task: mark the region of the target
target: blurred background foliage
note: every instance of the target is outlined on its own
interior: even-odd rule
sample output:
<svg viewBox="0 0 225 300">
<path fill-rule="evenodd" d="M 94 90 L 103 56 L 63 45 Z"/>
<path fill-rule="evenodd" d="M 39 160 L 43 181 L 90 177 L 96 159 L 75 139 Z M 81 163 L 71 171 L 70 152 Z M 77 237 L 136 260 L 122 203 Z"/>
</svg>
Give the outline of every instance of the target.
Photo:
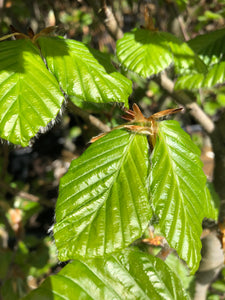
<svg viewBox="0 0 225 300">
<path fill-rule="evenodd" d="M 63 112 L 45 133 L 34 139 L 32 148 L 20 148 L 3 142 L 0 146 L 0 289 L 2 299 L 9 300 L 19 299 L 32 289 L 37 287 L 46 276 L 58 271 L 63 265 L 57 263 L 57 254 L 51 236 L 51 227 L 54 222 L 54 209 L 57 197 L 59 180 L 67 170 L 72 159 L 76 158 L 85 150 L 91 137 L 99 133 L 95 128 L 71 111 L 63 109 Z M 89 5 L 90 1 L 80 0 L 0 0 L 0 36 L 10 33 L 10 24 L 25 33 L 30 26 L 36 33 L 45 27 L 58 25 L 57 32 L 67 38 L 79 40 L 101 51 L 113 54 L 115 49 L 115 41 L 107 32 L 104 25 L 94 13 L 93 8 Z M 144 5 L 149 4 L 155 22 L 155 26 L 161 30 L 170 32 L 185 40 L 191 39 L 198 35 L 224 27 L 225 23 L 225 9 L 224 0 L 177 0 L 155 1 L 121 0 L 106 1 L 114 12 L 124 32 L 144 24 Z M 167 108 L 175 107 L 176 105 L 172 98 L 160 88 L 156 81 L 143 79 L 127 70 L 119 70 L 133 81 L 133 93 L 130 97 L 130 104 L 135 102 L 139 104 L 146 116 Z M 192 136 L 193 140 L 202 150 L 202 159 L 204 163 L 204 170 L 210 182 L 212 180 L 213 162 L 213 153 L 209 141 L 202 131 L 189 114 L 180 114 L 177 118 L 181 123 L 184 129 Z M 212 119 L 216 120 L 221 111 L 225 106 L 225 85 L 210 89 L 203 89 L 197 92 L 189 92 Z M 86 103 L 77 103 L 81 108 L 96 116 L 111 127 L 122 123 L 120 106 L 110 104 L 102 105 Z M 210 288 L 208 299 L 225 299 L 225 272 L 224 268 L 218 279 Z M 188 274 L 182 263 L 177 258 L 175 254 L 168 259 L 168 264 L 176 264 L 187 289 L 191 289 L 193 279 L 181 275 Z"/>
</svg>

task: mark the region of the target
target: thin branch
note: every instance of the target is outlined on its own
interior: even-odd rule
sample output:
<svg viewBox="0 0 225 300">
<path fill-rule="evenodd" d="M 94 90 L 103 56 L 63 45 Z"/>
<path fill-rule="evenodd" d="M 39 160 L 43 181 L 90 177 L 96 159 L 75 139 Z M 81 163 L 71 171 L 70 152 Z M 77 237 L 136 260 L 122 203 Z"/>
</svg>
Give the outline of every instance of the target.
<svg viewBox="0 0 225 300">
<path fill-rule="evenodd" d="M 188 41 L 190 39 L 186 29 L 186 27 L 184 23 L 183 16 L 181 16 L 179 12 L 175 3 L 171 3 L 173 7 L 173 9 L 175 13 L 176 17 L 180 27 L 180 29 L 183 35 L 185 41 Z"/>
<path fill-rule="evenodd" d="M 179 91 L 174 91 L 174 83 L 171 79 L 170 80 L 164 72 L 163 74 L 161 74 L 160 80 L 156 80 L 165 91 L 180 104 L 185 106 L 186 108 L 190 109 L 190 113 L 202 127 L 208 134 L 210 134 L 214 131 L 215 127 L 214 123 L 213 122 L 199 106 L 199 105 L 190 98 L 183 90 Z"/>
<path fill-rule="evenodd" d="M 164 261 L 166 260 L 166 259 L 173 250 L 174 249 L 172 249 L 169 247 L 163 247 L 156 256 L 157 257 Z"/>
<path fill-rule="evenodd" d="M 15 196 L 21 197 L 31 201 L 34 202 L 39 202 L 39 203 L 48 207 L 53 207 L 56 205 L 51 204 L 51 202 L 42 199 L 37 196 L 34 195 L 23 191 L 20 191 L 19 189 L 11 187 L 11 186 L 6 183 L 2 181 L 0 181 L 0 186 L 1 190 L 4 190 L 9 193 Z"/>
<path fill-rule="evenodd" d="M 108 6 L 107 5 L 105 0 L 101 0 L 100 3 L 100 5 L 96 4 L 98 3 L 98 1 L 88 0 L 86 0 L 88 4 L 92 7 L 96 15 L 105 26 L 108 32 L 112 37 L 115 40 L 117 40 L 123 37 L 123 32 L 121 29 L 111 8 Z"/>
<path fill-rule="evenodd" d="M 107 132 L 111 130 L 109 126 L 100 121 L 99 119 L 85 111 L 84 111 L 78 107 L 70 101 L 68 101 L 68 107 L 74 114 L 79 116 L 88 123 L 89 123 L 99 130 L 99 131 L 103 132 Z"/>
</svg>

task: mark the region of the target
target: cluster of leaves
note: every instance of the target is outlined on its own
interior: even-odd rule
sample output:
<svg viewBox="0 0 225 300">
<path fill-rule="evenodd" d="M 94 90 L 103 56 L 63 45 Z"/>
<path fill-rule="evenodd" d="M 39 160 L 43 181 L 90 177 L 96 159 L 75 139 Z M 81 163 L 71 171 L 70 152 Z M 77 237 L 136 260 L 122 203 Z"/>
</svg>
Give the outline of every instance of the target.
<svg viewBox="0 0 225 300">
<path fill-rule="evenodd" d="M 136 247 L 127 247 L 143 235 L 150 221 L 157 219 L 157 226 L 170 245 L 187 264 L 193 273 L 197 270 L 200 260 L 202 221 L 204 217 L 216 219 L 216 214 L 210 194 L 206 186 L 206 178 L 203 172 L 199 149 L 193 144 L 190 138 L 175 121 L 153 122 L 154 116 L 146 118 L 134 111 L 134 117 L 129 125 L 113 130 L 93 143 L 82 156 L 72 162 L 68 172 L 61 181 L 56 210 L 56 222 L 53 231 L 59 259 L 65 261 L 73 259 L 59 274 L 48 278 L 39 288 L 26 297 L 26 299 L 57 298 L 63 297 L 69 299 L 75 295 L 81 298 L 107 299 L 114 298 L 120 299 L 149 298 L 186 299 L 188 297 L 178 277 L 164 262 L 155 257 L 142 252 Z M 0 86 L 1 90 L 0 125 L 0 136 L 12 143 L 27 146 L 31 138 L 56 117 L 60 110 L 65 97 L 69 97 L 72 102 L 83 101 L 98 103 L 122 102 L 128 107 L 128 96 L 132 93 L 131 81 L 117 71 L 110 61 L 110 57 L 73 40 L 49 36 L 50 29 L 46 29 L 35 36 L 31 31 L 28 36 L 19 33 L 13 34 L 21 39 L 13 41 L 1 41 L 0 46 Z M 201 36 L 201 50 L 196 49 L 196 40 L 185 43 L 169 33 L 146 29 L 134 29 L 117 42 L 117 57 L 123 66 L 145 78 L 157 74 L 174 64 L 176 74 L 189 74 L 199 76 L 205 76 L 198 86 L 212 86 L 224 80 L 223 57 L 223 38 L 224 30 L 213 32 L 215 50 L 205 37 Z M 145 133 L 156 138 L 154 142 L 150 139 L 150 147 Z M 184 77 L 189 75 L 178 77 L 177 88 Z"/>
</svg>

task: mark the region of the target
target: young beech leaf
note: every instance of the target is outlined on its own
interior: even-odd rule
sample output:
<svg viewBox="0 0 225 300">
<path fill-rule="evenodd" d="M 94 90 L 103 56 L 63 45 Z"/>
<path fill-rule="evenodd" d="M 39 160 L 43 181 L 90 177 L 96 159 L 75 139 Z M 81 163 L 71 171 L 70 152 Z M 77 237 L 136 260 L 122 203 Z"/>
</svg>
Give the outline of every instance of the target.
<svg viewBox="0 0 225 300">
<path fill-rule="evenodd" d="M 217 30 L 204 34 L 200 35 L 199 35 L 193 39 L 192 39 L 188 41 L 188 45 L 198 54 L 207 65 L 212 65 L 216 63 L 219 63 L 223 57 L 225 53 L 224 51 L 225 47 L 225 28 Z"/>
<path fill-rule="evenodd" d="M 210 88 L 218 84 L 221 84 L 225 82 L 225 61 L 222 61 L 222 62 L 215 64 L 209 68 L 208 72 L 204 74 L 200 73 L 193 74 L 189 74 L 182 76 L 178 77 L 175 84 L 175 88 L 176 90 L 185 89 L 190 90 L 202 88 Z"/>
<path fill-rule="evenodd" d="M 161 232 L 165 237 L 172 248 L 174 248 L 182 259 L 186 261 L 192 272 L 196 272 L 201 258 L 200 254 L 201 246 L 200 236 L 202 231 L 202 221 L 205 216 L 214 216 L 212 205 L 208 198 L 206 191 L 206 177 L 202 170 L 202 163 L 200 159 L 200 150 L 192 142 L 188 134 L 181 129 L 179 123 L 175 121 L 164 121 L 159 124 L 158 131 L 158 138 L 152 156 L 152 165 L 150 179 L 150 185 L 151 199 L 154 210 L 159 219 L 159 227 Z"/>
<path fill-rule="evenodd" d="M 142 135 L 132 134 L 126 131 L 117 129 L 111 132 L 94 143 L 77 159 L 72 162 L 68 172 L 61 180 L 59 192 L 59 196 L 56 207 L 56 223 L 54 227 L 54 236 L 59 255 L 59 259 L 62 261 L 79 257 L 88 257 L 99 256 L 117 251 L 127 247 L 131 243 L 142 235 L 147 226 L 151 216 L 147 178 L 149 171 L 149 151 L 146 137 Z"/>
<path fill-rule="evenodd" d="M 62 299 L 68 300 L 75 299 L 114 300 L 137 300 L 135 299 L 152 300 L 164 299 L 171 300 L 184 300 L 189 298 L 182 285 L 179 279 L 163 261 L 158 258 L 134 249 L 129 249 L 115 255 L 101 258 L 82 260 L 75 260 L 62 269 L 58 274 L 49 277 L 42 283 L 40 287 L 29 294 L 24 300 L 53 299 L 51 300 Z"/>
<path fill-rule="evenodd" d="M 154 31 L 143 29 L 135 29 L 130 32 L 126 33 L 123 38 L 117 41 L 117 47 L 116 45 L 118 59 L 119 59 L 123 66 L 145 78 L 156 74 L 167 68 L 174 63 L 177 73 L 183 73 L 184 69 L 193 70 L 200 72 L 206 72 L 207 68 L 204 64 L 188 45 L 171 34 L 166 32 Z"/>
<path fill-rule="evenodd" d="M 117 71 L 111 63 L 110 60 L 110 56 L 89 47 L 78 41 L 66 39 L 58 37 L 39 37 L 37 41 L 41 49 L 42 54 L 45 59 L 50 70 L 56 77 L 65 93 L 70 96 L 72 101 L 74 96 L 81 100 L 85 101 L 98 103 L 117 102 L 124 102 L 126 107 L 128 104 L 128 98 L 132 91 L 132 82 Z"/>
<path fill-rule="evenodd" d="M 182 89 L 186 89 L 191 90 L 201 88 L 210 88 L 214 86 L 225 82 L 225 63 L 224 59 L 225 35 L 225 29 L 221 29 L 206 34 L 200 35 L 193 39 L 188 42 L 189 46 L 198 54 L 208 67 L 208 71 L 204 74 L 200 73 L 194 74 L 187 74 L 183 76 L 178 77 L 175 86 L 176 90 Z"/>
<path fill-rule="evenodd" d="M 57 82 L 53 75 L 47 69 L 39 54 L 38 50 L 29 39 L 20 39 L 13 41 L 5 41 L 0 43 L 0 121 L 0 137 L 16 144 L 27 146 L 31 138 L 36 135 L 40 128 L 46 126 L 49 122 L 55 118 L 61 107 L 64 98 Z"/>
</svg>

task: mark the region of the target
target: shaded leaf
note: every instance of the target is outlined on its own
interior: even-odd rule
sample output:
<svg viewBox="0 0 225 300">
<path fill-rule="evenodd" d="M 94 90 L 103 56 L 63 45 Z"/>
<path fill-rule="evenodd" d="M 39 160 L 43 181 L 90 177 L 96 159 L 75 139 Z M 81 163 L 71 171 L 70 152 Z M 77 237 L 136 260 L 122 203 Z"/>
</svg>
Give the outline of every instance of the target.
<svg viewBox="0 0 225 300">
<path fill-rule="evenodd" d="M 220 84 L 225 82 L 225 61 L 222 62 L 214 65 L 209 69 L 208 73 L 204 74 L 196 73 L 198 74 L 189 74 L 184 76 L 178 77 L 178 78 L 175 84 L 175 88 L 176 90 L 183 89 L 187 89 L 189 90 L 201 88 L 209 88 L 215 86 L 216 84 Z"/>
<path fill-rule="evenodd" d="M 202 88 L 210 88 L 214 86 L 225 82 L 225 50 L 225 29 L 221 29 L 206 34 L 200 35 L 193 39 L 188 42 L 189 46 L 194 50 L 209 67 L 209 70 L 204 75 L 199 73 L 195 74 L 189 74 L 178 78 L 175 85 L 175 90 L 182 89 L 189 89 L 187 90 Z"/>
<path fill-rule="evenodd" d="M 111 63 L 109 55 L 100 52 L 90 48 L 78 41 L 66 39 L 58 37 L 39 37 L 38 41 L 42 54 L 46 60 L 49 68 L 56 77 L 65 93 L 70 96 L 75 96 L 80 100 L 99 103 L 114 102 L 124 102 L 127 107 L 128 104 L 128 98 L 132 91 L 132 85 L 131 81 L 116 71 L 116 70 Z"/>
<path fill-rule="evenodd" d="M 220 61 L 225 55 L 225 28 L 217 30 L 201 35 L 200 35 L 195 38 L 188 41 L 188 45 L 200 56 L 207 65 L 211 65 L 220 62 Z"/>
<path fill-rule="evenodd" d="M 190 74 L 178 77 L 175 83 L 174 89 L 176 90 L 185 89 L 191 90 L 201 88 L 203 84 L 204 80 L 204 74 L 198 73 L 196 74 Z"/>
<path fill-rule="evenodd" d="M 172 35 L 168 33 L 163 33 L 165 34 L 165 38 L 169 44 L 170 47 L 173 54 L 174 63 L 175 67 L 175 70 L 177 74 L 182 74 L 185 72 L 191 72 L 189 71 L 203 73 L 207 72 L 207 68 L 205 64 L 203 62 L 193 51 L 189 46 L 187 43 L 183 42 L 175 36 Z"/>
<path fill-rule="evenodd" d="M 60 185 L 59 196 L 56 208 L 56 223 L 54 227 L 54 236 L 59 255 L 59 259 L 63 261 L 73 258 L 84 256 L 90 257 L 103 255 L 109 253 L 125 248 L 136 239 L 140 237 L 147 226 L 151 216 L 148 188 L 146 182 L 149 166 L 149 158 L 147 140 L 145 136 L 131 134 L 122 130 L 114 130 L 98 140 L 94 143 L 77 159 L 72 162 L 68 172 L 62 179 Z"/>
<path fill-rule="evenodd" d="M 24 300 L 34 300 L 39 299 L 54 300 L 63 298 L 68 300 L 75 299 L 93 299 L 97 300 L 112 299 L 130 300 L 141 299 L 149 299 L 153 300 L 164 299 L 178 300 L 183 299 L 189 299 L 182 286 L 180 281 L 177 277 L 163 261 L 155 257 L 139 251 L 131 249 L 116 255 L 105 258 L 98 258 L 86 260 L 76 260 L 64 267 L 59 273 L 48 278 L 45 281 L 38 289 L 30 293 Z"/>
<path fill-rule="evenodd" d="M 156 74 L 169 67 L 173 63 L 175 64 L 177 72 L 182 72 L 184 68 L 193 69 L 199 72 L 206 72 L 206 67 L 203 62 L 199 59 L 189 46 L 171 34 L 166 32 L 152 31 L 141 29 L 134 29 L 134 30 L 125 34 L 123 38 L 117 41 L 117 55 L 121 63 L 127 68 L 145 78 Z"/>
<path fill-rule="evenodd" d="M 25 39 L 13 41 L 5 41 L 0 43 L 0 87 L 1 91 L 0 100 L 0 134 L 1 138 L 5 139 L 15 144 L 19 144 L 23 146 L 27 146 L 31 138 L 36 135 L 40 128 L 46 126 L 49 122 L 55 118 L 60 109 L 64 99 L 57 82 L 54 77 L 47 69 L 39 54 L 38 49 L 34 46 L 30 40 Z"/>
<path fill-rule="evenodd" d="M 159 224 L 160 230 L 167 240 L 171 247 L 175 249 L 181 258 L 185 260 L 193 273 L 197 270 L 201 258 L 200 254 L 201 246 L 200 236 L 202 231 L 202 221 L 204 217 L 208 215 L 209 211 L 207 207 L 208 202 L 205 191 L 206 185 L 206 177 L 202 170 L 202 163 L 200 159 L 200 151 L 191 140 L 188 134 L 181 129 L 178 122 L 174 121 L 165 121 L 160 123 L 158 135 L 159 135 L 152 157 L 152 167 L 150 188 L 152 195 L 152 202 L 155 212 L 159 217 Z"/>
</svg>

